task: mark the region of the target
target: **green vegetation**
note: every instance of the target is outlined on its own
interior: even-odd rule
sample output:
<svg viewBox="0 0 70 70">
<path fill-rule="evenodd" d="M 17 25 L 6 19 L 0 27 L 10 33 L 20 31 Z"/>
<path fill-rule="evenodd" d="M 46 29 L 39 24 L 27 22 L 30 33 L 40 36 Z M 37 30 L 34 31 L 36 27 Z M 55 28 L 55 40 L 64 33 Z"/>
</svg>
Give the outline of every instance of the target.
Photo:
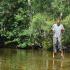
<svg viewBox="0 0 70 70">
<path fill-rule="evenodd" d="M 50 31 L 52 24 L 56 22 L 55 21 L 60 15 L 61 13 L 62 23 L 64 24 L 65 28 L 65 32 L 63 38 L 63 44 L 65 45 L 69 45 L 70 43 L 70 39 L 69 41 L 70 35 L 70 25 L 69 27 L 70 19 L 69 21 L 70 17 L 70 0 L 1 0 L 0 3 L 0 32 L 1 36 L 2 36 L 6 37 L 5 41 L 4 39 L 5 45 L 9 45 L 13 44 L 20 47 L 24 48 L 32 45 L 36 43 L 37 44 L 42 46 L 46 48 L 48 48 L 52 47 L 52 33 Z"/>
</svg>

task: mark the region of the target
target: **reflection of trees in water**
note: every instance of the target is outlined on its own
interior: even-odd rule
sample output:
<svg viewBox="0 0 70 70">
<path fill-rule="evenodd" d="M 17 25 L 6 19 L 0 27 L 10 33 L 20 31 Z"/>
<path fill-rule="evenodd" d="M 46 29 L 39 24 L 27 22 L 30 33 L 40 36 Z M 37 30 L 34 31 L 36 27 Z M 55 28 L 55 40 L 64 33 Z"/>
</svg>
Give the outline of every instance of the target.
<svg viewBox="0 0 70 70">
<path fill-rule="evenodd" d="M 16 56 L 17 52 L 17 50 L 13 49 L 6 48 L 8 49 L 4 48 L 0 48 L 0 58 L 4 59 L 2 58 L 7 59 L 5 58 L 10 59 L 11 57 L 15 58 L 13 57 Z"/>
<path fill-rule="evenodd" d="M 15 67 L 16 61 L 16 57 L 15 59 L 17 52 L 17 50 L 13 49 L 8 49 L 10 48 L 4 49 L 6 48 L 1 48 L 0 51 L 0 70 L 8 70 L 12 69 L 12 67 Z M 14 70 L 15 69 L 13 69 L 13 70 Z"/>
<path fill-rule="evenodd" d="M 68 58 L 70 58 L 69 54 L 65 55 L 64 59 L 58 58 L 57 57 L 53 59 L 52 58 L 52 53 L 46 52 L 48 51 L 38 50 L 17 50 L 13 49 L 15 50 L 11 49 L 12 50 L 6 49 L 4 50 L 3 48 L 2 52 L 0 48 L 0 70 L 69 70 L 70 66 L 69 68 L 70 64 L 70 59 Z"/>
</svg>

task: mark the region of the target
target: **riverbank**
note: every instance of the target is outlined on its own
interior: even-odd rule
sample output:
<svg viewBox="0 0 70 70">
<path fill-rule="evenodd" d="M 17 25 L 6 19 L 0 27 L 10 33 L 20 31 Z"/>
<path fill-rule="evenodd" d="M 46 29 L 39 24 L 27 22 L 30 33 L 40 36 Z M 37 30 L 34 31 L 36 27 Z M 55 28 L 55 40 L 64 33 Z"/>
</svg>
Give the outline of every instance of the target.
<svg viewBox="0 0 70 70">
<path fill-rule="evenodd" d="M 42 49 L 43 50 L 52 51 L 53 48 L 52 47 L 47 49 L 48 48 L 44 48 L 37 45 L 29 46 L 28 46 L 24 48 L 16 46 L 12 46 L 14 45 L 10 46 L 1 46 L 0 48 L 6 48 L 15 49 L 28 50 L 41 50 Z M 63 47 L 64 52 L 70 52 L 70 45 L 66 46 Z"/>
</svg>

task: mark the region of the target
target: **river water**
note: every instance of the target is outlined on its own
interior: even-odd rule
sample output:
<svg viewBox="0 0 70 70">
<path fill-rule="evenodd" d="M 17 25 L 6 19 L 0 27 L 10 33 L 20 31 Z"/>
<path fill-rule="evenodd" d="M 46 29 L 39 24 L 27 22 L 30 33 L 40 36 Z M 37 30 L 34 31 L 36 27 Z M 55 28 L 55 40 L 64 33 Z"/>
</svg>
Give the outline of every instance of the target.
<svg viewBox="0 0 70 70">
<path fill-rule="evenodd" d="M 60 53 L 57 54 L 53 60 L 52 56 L 52 52 L 48 52 L 47 50 L 30 50 L 16 49 L 2 48 L 0 48 L 0 70 L 70 70 L 70 53 L 64 53 L 64 59 L 61 58 Z"/>
</svg>

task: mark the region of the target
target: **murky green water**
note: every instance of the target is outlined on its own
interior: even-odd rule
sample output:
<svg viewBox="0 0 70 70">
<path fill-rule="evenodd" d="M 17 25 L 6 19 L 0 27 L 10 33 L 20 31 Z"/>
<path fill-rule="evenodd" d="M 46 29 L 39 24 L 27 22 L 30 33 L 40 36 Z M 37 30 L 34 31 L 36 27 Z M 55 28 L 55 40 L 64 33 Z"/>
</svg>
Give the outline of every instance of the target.
<svg viewBox="0 0 70 70">
<path fill-rule="evenodd" d="M 70 70 L 70 53 L 64 53 L 64 58 L 63 60 L 60 56 L 60 54 L 57 54 L 57 55 L 53 60 L 52 56 L 52 52 L 48 52 L 45 50 L 40 50 L 36 51 L 30 50 L 25 51 L 27 50 L 23 50 L 9 49 L 2 49 L 1 47 L 0 52 L 0 70 Z"/>
</svg>

